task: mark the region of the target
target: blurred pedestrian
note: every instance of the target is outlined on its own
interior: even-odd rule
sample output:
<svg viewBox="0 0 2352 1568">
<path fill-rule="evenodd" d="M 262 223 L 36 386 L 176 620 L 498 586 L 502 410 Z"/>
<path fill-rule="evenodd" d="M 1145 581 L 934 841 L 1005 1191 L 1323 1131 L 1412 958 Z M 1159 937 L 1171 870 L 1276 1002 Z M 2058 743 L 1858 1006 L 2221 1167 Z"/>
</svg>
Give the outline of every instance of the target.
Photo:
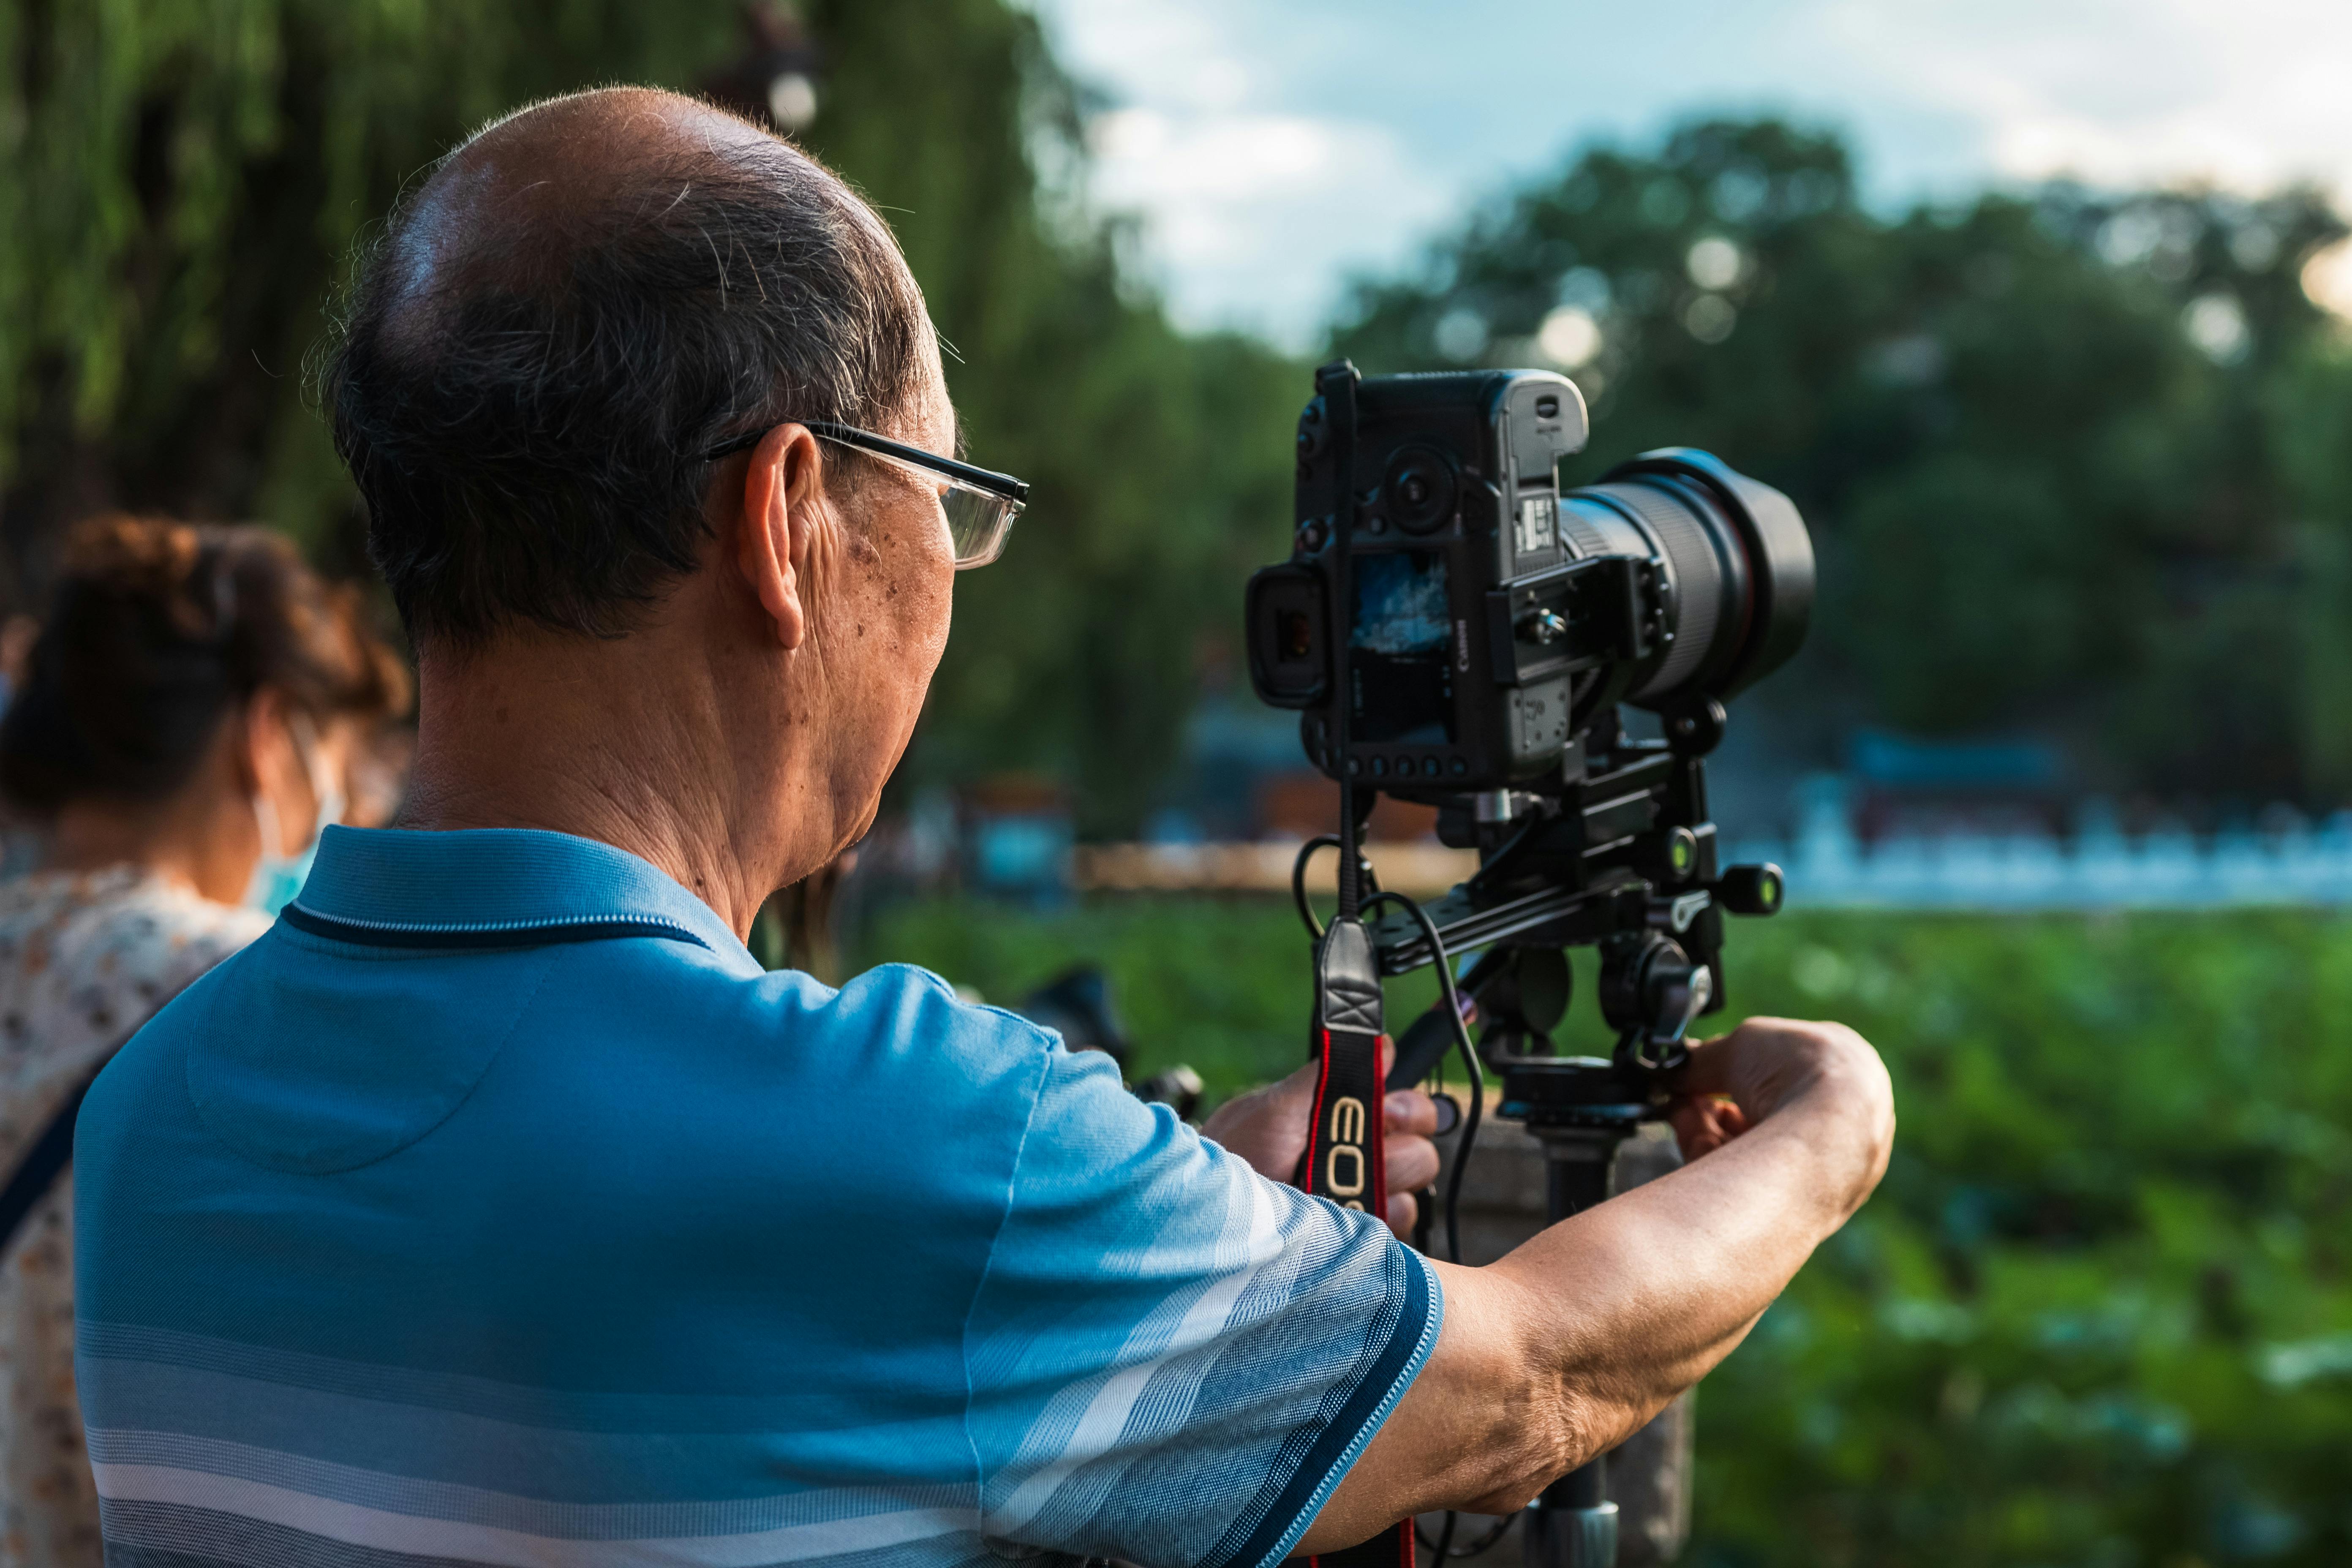
<svg viewBox="0 0 2352 1568">
<path fill-rule="evenodd" d="M 69 1568 L 103 1561 L 97 1506 L 74 1388 L 69 1175 L 58 1168 L 71 1150 L 72 1113 L 98 1066 L 163 1003 L 207 968 L 268 928 L 273 910 L 298 889 L 320 826 L 335 819 L 376 752 L 373 731 L 408 701 L 405 668 L 364 626 L 353 600 L 320 582 L 284 539 L 262 530 L 104 517 L 80 524 L 68 543 L 60 584 L 0 722 L 0 797 L 48 831 L 48 864 L 0 884 L 0 1564 Z"/>
</svg>

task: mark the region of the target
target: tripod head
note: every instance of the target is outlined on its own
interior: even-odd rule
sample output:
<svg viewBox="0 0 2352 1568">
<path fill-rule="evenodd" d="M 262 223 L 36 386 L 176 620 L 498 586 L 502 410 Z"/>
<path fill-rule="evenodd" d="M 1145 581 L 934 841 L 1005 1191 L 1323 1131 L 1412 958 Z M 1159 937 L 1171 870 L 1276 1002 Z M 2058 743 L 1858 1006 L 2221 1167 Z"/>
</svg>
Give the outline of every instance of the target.
<svg viewBox="0 0 2352 1568">
<path fill-rule="evenodd" d="M 1771 915 L 1783 904 L 1782 874 L 1771 864 L 1717 868 L 1717 828 L 1707 816 L 1704 758 L 1723 734 L 1722 708 L 1710 702 L 1659 742 L 1629 742 L 1613 724 L 1595 731 L 1579 774 L 1503 802 L 1475 801 L 1440 816 L 1441 836 L 1481 852 L 1479 871 L 1425 909 L 1446 950 L 1484 947 L 1457 982 L 1476 1010 L 1482 1061 L 1504 1080 L 1498 1114 L 1530 1126 L 1631 1127 L 1663 1113 L 1696 1019 L 1723 1006 L 1723 914 Z M 1554 1039 L 1571 1002 L 1572 973 L 1563 950 L 1579 944 L 1598 952 L 1598 1007 L 1615 1041 L 1608 1058 L 1560 1054 Z M 1389 1087 L 1416 1085 L 1440 1062 L 1454 1037 L 1441 1003 L 1402 1034 Z M 1430 961 L 1430 945 L 1419 923 L 1393 914 L 1374 926 L 1374 943 L 1384 973 L 1403 973 Z"/>
</svg>

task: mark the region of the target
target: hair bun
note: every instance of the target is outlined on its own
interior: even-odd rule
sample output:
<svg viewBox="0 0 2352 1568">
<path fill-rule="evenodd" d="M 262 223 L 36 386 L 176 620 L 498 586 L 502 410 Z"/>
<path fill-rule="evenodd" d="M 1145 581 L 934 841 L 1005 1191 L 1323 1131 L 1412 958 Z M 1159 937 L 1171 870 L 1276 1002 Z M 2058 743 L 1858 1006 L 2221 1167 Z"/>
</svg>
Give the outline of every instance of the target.
<svg viewBox="0 0 2352 1568">
<path fill-rule="evenodd" d="M 225 553 L 205 572 L 204 540 L 198 529 L 187 523 L 110 514 L 85 520 L 70 531 L 60 571 L 66 579 L 102 584 L 121 600 L 145 602 L 167 626 L 193 643 L 219 642 L 233 626 L 236 606 L 224 601 L 223 590 L 234 583 Z"/>
</svg>

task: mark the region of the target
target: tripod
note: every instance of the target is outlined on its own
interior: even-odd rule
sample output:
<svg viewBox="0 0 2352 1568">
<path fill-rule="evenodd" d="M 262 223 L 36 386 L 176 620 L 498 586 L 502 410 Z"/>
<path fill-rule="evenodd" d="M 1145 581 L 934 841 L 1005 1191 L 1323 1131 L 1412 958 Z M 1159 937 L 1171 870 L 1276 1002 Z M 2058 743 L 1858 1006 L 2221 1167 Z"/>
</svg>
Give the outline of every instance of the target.
<svg viewBox="0 0 2352 1568">
<path fill-rule="evenodd" d="M 1507 1098 L 1498 1114 L 1521 1120 L 1542 1143 L 1546 1159 L 1547 1224 L 1556 1224 L 1609 1197 L 1611 1173 L 1619 1146 L 1635 1130 L 1644 1105 L 1591 1103 L 1587 1098 L 1606 1076 L 1606 1064 L 1566 1060 L 1544 1064 L 1559 1074 L 1551 1083 L 1522 1068 L 1521 1086 L 1549 1096 L 1534 1104 Z M 1524 1558 L 1529 1568 L 1614 1568 L 1618 1547 L 1618 1508 L 1607 1496 L 1607 1458 L 1599 1455 L 1549 1485 L 1524 1512 Z"/>
<path fill-rule="evenodd" d="M 1647 931 L 1601 943 L 1603 1016 L 1622 1032 L 1612 1059 L 1552 1055 L 1550 1034 L 1565 1013 L 1570 985 L 1566 958 L 1550 948 L 1491 948 L 1463 977 L 1461 990 L 1475 999 L 1483 1027 L 1479 1053 L 1504 1080 L 1498 1116 L 1520 1121 L 1541 1142 L 1546 1159 L 1547 1224 L 1556 1224 L 1609 1198 L 1612 1169 L 1620 1146 L 1644 1121 L 1661 1117 L 1667 1102 L 1666 1081 L 1686 1055 L 1683 1041 L 1690 1024 L 1712 996 L 1710 972 L 1670 939 Z M 1523 1556 L 1529 1568 L 1613 1568 L 1618 1555 L 1618 1508 L 1608 1495 L 1606 1457 L 1597 1457 L 1549 1485 L 1524 1512 Z M 1400 1067 L 1413 1043 L 1401 1042 Z"/>
</svg>

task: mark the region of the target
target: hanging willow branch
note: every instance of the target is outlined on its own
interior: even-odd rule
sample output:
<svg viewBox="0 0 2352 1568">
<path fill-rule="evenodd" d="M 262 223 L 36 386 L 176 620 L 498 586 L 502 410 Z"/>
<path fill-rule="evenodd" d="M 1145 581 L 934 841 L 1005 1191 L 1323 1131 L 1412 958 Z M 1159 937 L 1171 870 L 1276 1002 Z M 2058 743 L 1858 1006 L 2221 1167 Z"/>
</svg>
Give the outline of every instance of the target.
<svg viewBox="0 0 2352 1568">
<path fill-rule="evenodd" d="M 111 502 L 233 516 L 267 509 L 280 524 L 312 537 L 350 502 L 320 432 L 302 406 L 300 370 L 343 254 L 409 178 L 474 123 L 528 99 L 604 79 L 690 82 L 733 46 L 738 9 L 732 0 L 516 0 L 493 6 L 442 0 L 5 0 L 0 10 L 0 486 L 11 552 L 37 574 L 42 542 L 70 511 Z"/>
</svg>

